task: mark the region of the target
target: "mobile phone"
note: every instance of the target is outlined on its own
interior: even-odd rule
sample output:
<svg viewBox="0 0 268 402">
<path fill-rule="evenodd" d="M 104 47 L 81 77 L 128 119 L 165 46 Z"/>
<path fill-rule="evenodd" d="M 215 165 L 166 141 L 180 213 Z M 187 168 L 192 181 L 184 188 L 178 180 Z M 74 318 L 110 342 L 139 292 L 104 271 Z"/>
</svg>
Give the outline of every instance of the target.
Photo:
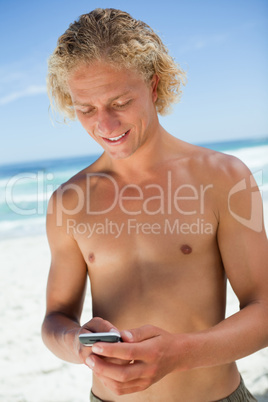
<svg viewBox="0 0 268 402">
<path fill-rule="evenodd" d="M 85 346 L 92 346 L 94 343 L 99 342 L 107 342 L 111 343 L 120 342 L 122 341 L 121 337 L 117 333 L 109 332 L 101 332 L 97 333 L 88 333 L 80 334 L 79 337 L 79 341 Z"/>
</svg>

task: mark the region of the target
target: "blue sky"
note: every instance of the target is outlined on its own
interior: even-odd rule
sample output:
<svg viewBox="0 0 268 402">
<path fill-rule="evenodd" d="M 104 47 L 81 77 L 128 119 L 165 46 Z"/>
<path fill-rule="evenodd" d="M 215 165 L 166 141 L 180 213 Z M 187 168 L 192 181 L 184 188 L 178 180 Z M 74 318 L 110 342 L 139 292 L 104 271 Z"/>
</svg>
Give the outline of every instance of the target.
<svg viewBox="0 0 268 402">
<path fill-rule="evenodd" d="M 55 48 L 57 39 L 78 16 L 97 7 L 106 7 L 119 8 L 128 12 L 134 17 L 145 21 L 160 35 L 174 57 L 188 73 L 188 82 L 185 88 L 181 103 L 173 107 L 173 114 L 160 119 L 163 126 L 174 135 L 192 143 L 210 142 L 251 137 L 268 136 L 268 0 L 262 0 L 183 0 L 148 1 L 138 0 L 129 2 L 118 0 L 77 0 L 48 0 L 44 1 L 24 0 L 0 0 L 1 25 L 0 27 L 1 41 L 0 74 L 0 107 L 1 133 L 0 164 L 24 161 L 101 153 L 101 149 L 76 122 L 65 125 L 51 122 L 48 111 L 49 103 L 46 93 L 45 80 L 48 57 Z"/>
</svg>

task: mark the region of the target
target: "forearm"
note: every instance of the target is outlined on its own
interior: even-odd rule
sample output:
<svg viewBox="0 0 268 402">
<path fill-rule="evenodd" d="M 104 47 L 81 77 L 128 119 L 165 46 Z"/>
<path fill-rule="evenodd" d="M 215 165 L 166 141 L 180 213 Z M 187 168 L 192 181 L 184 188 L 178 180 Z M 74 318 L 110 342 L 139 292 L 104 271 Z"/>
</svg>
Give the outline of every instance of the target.
<svg viewBox="0 0 268 402">
<path fill-rule="evenodd" d="M 63 360 L 73 363 L 84 363 L 79 355 L 79 347 L 78 334 L 81 328 L 79 323 L 60 313 L 53 313 L 45 317 L 42 327 L 42 337 L 45 344 L 56 356 Z"/>
<path fill-rule="evenodd" d="M 251 354 L 264 347 L 268 346 L 268 307 L 260 303 L 255 303 L 247 306 L 237 313 L 221 322 L 210 329 L 197 333 L 189 334 L 184 338 L 183 359 L 186 363 L 186 369 L 205 367 L 227 364 Z M 180 365 L 180 353 L 178 353 L 178 368 Z M 177 346 L 180 344 L 179 334 Z"/>
</svg>

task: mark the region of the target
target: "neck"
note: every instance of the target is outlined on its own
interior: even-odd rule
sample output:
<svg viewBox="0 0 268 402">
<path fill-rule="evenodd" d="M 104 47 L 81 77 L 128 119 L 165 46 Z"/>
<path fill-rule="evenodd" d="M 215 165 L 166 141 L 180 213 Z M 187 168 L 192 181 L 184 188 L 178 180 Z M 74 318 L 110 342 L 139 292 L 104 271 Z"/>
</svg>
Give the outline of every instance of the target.
<svg viewBox="0 0 268 402">
<path fill-rule="evenodd" d="M 138 149 L 130 156 L 128 158 L 118 159 L 112 159 L 105 151 L 103 155 L 103 160 L 106 168 L 113 172 L 124 180 L 126 181 L 135 180 L 142 180 L 147 174 L 151 174 L 154 169 L 165 160 L 173 138 L 170 134 L 166 132 L 162 126 L 159 123 L 152 136 Z"/>
</svg>

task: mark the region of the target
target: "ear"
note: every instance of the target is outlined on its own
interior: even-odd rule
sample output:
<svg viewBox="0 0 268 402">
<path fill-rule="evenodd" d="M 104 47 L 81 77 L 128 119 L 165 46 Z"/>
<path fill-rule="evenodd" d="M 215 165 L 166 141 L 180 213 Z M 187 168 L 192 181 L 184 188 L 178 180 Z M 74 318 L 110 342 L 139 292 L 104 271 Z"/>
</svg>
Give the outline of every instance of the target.
<svg viewBox="0 0 268 402">
<path fill-rule="evenodd" d="M 157 76 L 155 73 L 151 81 L 152 95 L 152 99 L 154 103 L 155 103 L 158 97 L 157 91 L 159 80 L 158 74 Z"/>
</svg>

